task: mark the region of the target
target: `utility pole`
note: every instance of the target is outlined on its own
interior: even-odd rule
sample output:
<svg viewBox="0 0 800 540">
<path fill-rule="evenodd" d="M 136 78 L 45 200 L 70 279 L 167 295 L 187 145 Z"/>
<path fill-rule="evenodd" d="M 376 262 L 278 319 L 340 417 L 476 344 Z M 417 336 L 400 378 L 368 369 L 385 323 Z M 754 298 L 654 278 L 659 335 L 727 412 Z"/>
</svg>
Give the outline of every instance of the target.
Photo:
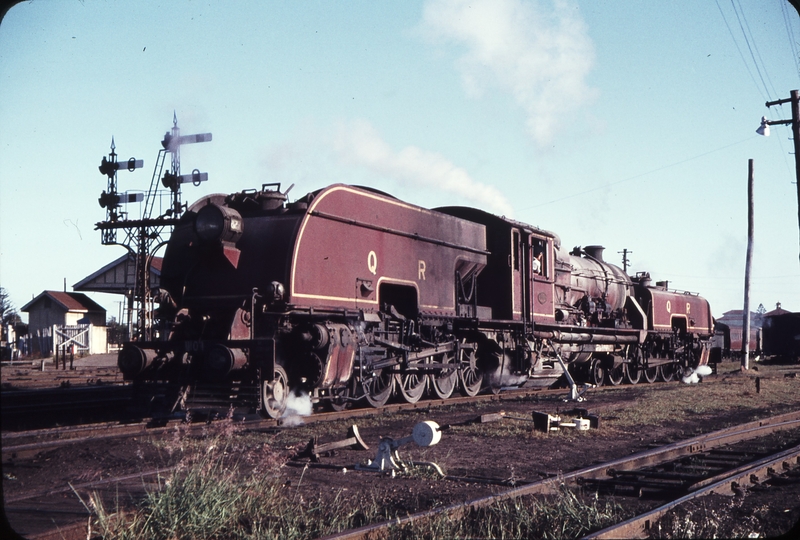
<svg viewBox="0 0 800 540">
<path fill-rule="evenodd" d="M 800 90 L 792 90 L 790 98 L 765 103 L 767 108 L 787 103 L 791 103 L 792 113 L 792 120 L 778 120 L 774 121 L 763 119 L 761 127 L 756 131 L 763 135 L 769 135 L 769 130 L 765 130 L 765 126 L 774 125 L 791 125 L 792 129 L 796 170 L 796 185 L 798 205 L 798 227 L 800 232 Z M 800 250 L 798 254 L 800 258 Z"/>
<path fill-rule="evenodd" d="M 623 269 L 627 274 L 627 269 L 630 262 L 627 256 L 629 254 L 634 253 L 626 248 L 624 248 L 623 251 L 618 252 L 618 253 L 623 255 L 622 260 L 623 265 Z"/>
<path fill-rule="evenodd" d="M 742 350 L 741 371 L 749 371 L 750 324 L 750 278 L 752 258 L 754 229 L 754 207 L 753 196 L 754 174 L 754 160 L 750 158 L 748 166 L 748 183 L 747 187 L 748 199 L 748 236 L 746 256 L 745 281 L 744 288 L 744 309 L 742 331 Z"/>
</svg>

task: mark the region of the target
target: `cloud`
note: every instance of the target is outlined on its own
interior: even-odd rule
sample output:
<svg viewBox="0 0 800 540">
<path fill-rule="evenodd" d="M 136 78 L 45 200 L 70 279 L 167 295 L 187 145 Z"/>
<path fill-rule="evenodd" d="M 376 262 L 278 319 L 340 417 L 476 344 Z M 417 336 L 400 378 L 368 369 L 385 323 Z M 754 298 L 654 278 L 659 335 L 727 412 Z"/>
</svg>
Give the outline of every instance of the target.
<svg viewBox="0 0 800 540">
<path fill-rule="evenodd" d="M 365 167 L 372 172 L 414 187 L 422 187 L 433 188 L 457 195 L 481 208 L 510 217 L 513 213 L 512 205 L 497 188 L 474 181 L 463 168 L 458 167 L 438 153 L 423 150 L 415 146 L 408 146 L 395 152 L 382 138 L 375 128 L 367 120 L 354 120 L 340 125 L 333 138 L 332 145 L 338 156 L 345 164 Z"/>
<path fill-rule="evenodd" d="M 541 1 L 526 2 L 521 0 L 428 0 L 424 6 L 421 30 L 426 37 L 435 42 L 452 42 L 467 48 L 457 62 L 467 94 L 479 98 L 487 84 L 493 84 L 509 92 L 527 115 L 526 127 L 537 144 L 543 145 L 549 142 L 567 118 L 573 116 L 578 108 L 589 103 L 597 92 L 588 86 L 585 80 L 594 63 L 594 47 L 576 5 L 567 0 L 555 0 L 551 12 L 545 13 Z"/>
</svg>

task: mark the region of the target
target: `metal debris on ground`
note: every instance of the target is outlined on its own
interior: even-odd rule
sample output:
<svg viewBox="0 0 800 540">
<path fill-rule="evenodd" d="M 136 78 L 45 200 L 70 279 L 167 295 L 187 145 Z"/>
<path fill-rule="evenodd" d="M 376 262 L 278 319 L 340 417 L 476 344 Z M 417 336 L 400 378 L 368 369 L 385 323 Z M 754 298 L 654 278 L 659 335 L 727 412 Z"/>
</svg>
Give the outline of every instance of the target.
<svg viewBox="0 0 800 540">
<path fill-rule="evenodd" d="M 318 462 L 321 455 L 329 454 L 336 450 L 344 448 L 349 448 L 357 450 L 368 450 L 369 446 L 363 441 L 358 430 L 357 425 L 353 424 L 348 431 L 348 438 L 334 442 L 318 444 L 316 436 L 312 438 L 304 449 L 293 457 L 293 459 L 305 458 L 309 458 L 314 462 Z"/>
<path fill-rule="evenodd" d="M 366 465 L 357 465 L 355 470 L 383 472 L 390 472 L 393 478 L 398 471 L 403 472 L 409 470 L 411 466 L 426 466 L 435 470 L 440 476 L 445 477 L 444 473 L 436 463 L 428 462 L 406 462 L 401 459 L 398 451 L 401 446 L 413 442 L 422 447 L 429 447 L 437 444 L 441 439 L 441 430 L 439 425 L 432 421 L 426 421 L 416 424 L 413 429 L 412 435 L 395 440 L 387 437 L 382 437 L 380 441 L 375 459 L 368 461 Z"/>
<path fill-rule="evenodd" d="M 590 414 L 584 409 L 570 412 L 569 416 L 573 418 L 564 419 L 559 415 L 553 415 L 545 412 L 533 411 L 532 416 L 534 424 L 534 429 L 540 431 L 547 433 L 564 429 L 575 429 L 582 431 L 599 428 L 600 419 L 598 415 Z"/>
</svg>

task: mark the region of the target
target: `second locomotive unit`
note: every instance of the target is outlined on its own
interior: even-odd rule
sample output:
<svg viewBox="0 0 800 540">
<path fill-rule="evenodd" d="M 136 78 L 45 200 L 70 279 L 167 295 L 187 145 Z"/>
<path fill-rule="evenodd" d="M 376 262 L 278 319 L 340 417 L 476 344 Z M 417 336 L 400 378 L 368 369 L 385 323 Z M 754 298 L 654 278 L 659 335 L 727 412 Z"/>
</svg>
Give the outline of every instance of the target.
<svg viewBox="0 0 800 540">
<path fill-rule="evenodd" d="M 258 407 L 263 416 L 280 417 L 291 391 L 308 393 L 313 401 L 339 409 L 361 400 L 380 408 L 394 395 L 410 403 L 426 394 L 445 399 L 457 389 L 468 396 L 512 386 L 549 386 L 563 376 L 565 365 L 571 378 L 594 384 L 667 380 L 707 362 L 713 326 L 709 303 L 698 295 L 667 290 L 665 284 L 652 284 L 646 272 L 630 277 L 621 269 L 604 261 L 599 245 L 565 251 L 557 234 L 465 206 L 428 210 L 371 189 L 337 184 L 308 194 L 292 203 L 277 184 L 254 190 L 204 197 L 189 208 L 173 231 L 163 259 L 158 315 L 164 330 L 158 341 L 126 343 L 119 355 L 119 366 L 127 379 L 172 381 L 185 388 L 215 385 Z"/>
</svg>

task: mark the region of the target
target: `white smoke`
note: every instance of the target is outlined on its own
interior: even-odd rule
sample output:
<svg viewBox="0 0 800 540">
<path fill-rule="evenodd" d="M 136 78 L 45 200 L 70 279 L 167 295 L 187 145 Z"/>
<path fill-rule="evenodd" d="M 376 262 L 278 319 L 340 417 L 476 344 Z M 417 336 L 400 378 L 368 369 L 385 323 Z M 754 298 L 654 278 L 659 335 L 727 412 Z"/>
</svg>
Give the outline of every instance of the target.
<svg viewBox="0 0 800 540">
<path fill-rule="evenodd" d="M 707 365 L 702 365 L 694 369 L 689 368 L 684 374 L 681 381 L 685 384 L 695 384 L 699 383 L 702 377 L 710 375 L 712 372 L 712 368 Z"/>
<path fill-rule="evenodd" d="M 479 98 L 487 84 L 493 84 L 509 92 L 527 115 L 527 129 L 538 145 L 546 145 L 567 117 L 572 116 L 576 109 L 587 104 L 594 98 L 596 91 L 587 85 L 586 79 L 594 64 L 594 47 L 576 4 L 568 0 L 555 0 L 551 9 L 546 9 L 544 1 L 502 0 L 429 0 L 424 6 L 421 32 L 433 42 L 453 42 L 467 49 L 457 62 L 467 94 Z"/>
<path fill-rule="evenodd" d="M 312 402 L 310 396 L 307 392 L 294 390 L 290 392 L 287 398 L 287 402 L 285 410 L 281 417 L 283 426 L 296 426 L 304 424 L 303 417 L 312 415 Z"/>
<path fill-rule="evenodd" d="M 710 366 L 706 365 L 702 365 L 697 367 L 698 368 L 694 371 L 701 377 L 711 375 L 713 370 Z"/>
<path fill-rule="evenodd" d="M 697 373 L 693 369 L 688 369 L 682 378 L 682 382 L 685 384 L 695 384 L 699 383 L 699 378 Z"/>
<path fill-rule="evenodd" d="M 424 150 L 414 146 L 408 146 L 395 152 L 383 139 L 374 127 L 367 120 L 360 119 L 341 124 L 333 140 L 333 146 L 338 155 L 346 164 L 363 166 L 375 173 L 414 187 L 431 187 L 454 194 L 492 212 L 510 217 L 513 213 L 512 205 L 497 188 L 477 182 L 462 168 L 455 165 L 438 153 Z"/>
</svg>

